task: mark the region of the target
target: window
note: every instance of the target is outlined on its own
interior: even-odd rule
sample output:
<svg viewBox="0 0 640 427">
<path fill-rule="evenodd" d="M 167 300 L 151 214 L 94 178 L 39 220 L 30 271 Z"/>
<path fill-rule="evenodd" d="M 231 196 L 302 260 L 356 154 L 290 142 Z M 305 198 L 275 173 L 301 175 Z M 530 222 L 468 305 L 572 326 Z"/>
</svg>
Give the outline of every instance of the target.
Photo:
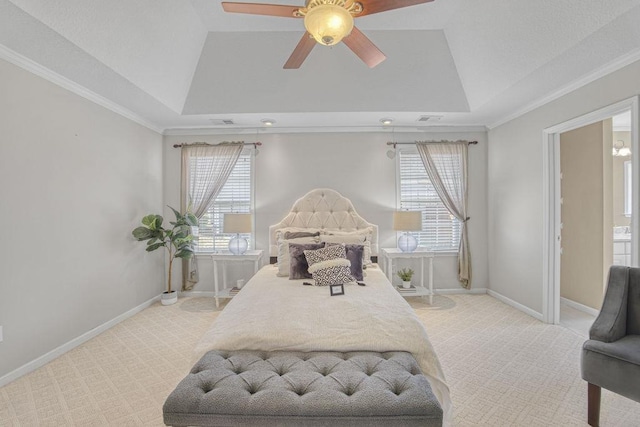
<svg viewBox="0 0 640 427">
<path fill-rule="evenodd" d="M 197 253 L 203 253 L 227 250 L 229 242 L 236 235 L 222 234 L 224 213 L 250 213 L 253 209 L 253 150 L 245 149 L 240 156 L 233 170 L 223 188 L 201 219 L 197 228 L 192 231 L 197 238 L 195 248 Z M 192 159 L 190 167 L 192 181 L 198 173 L 197 163 L 202 164 L 202 159 Z M 250 249 L 252 246 L 252 235 L 248 233 L 239 235 L 247 239 Z"/>
<path fill-rule="evenodd" d="M 417 240 L 419 246 L 433 250 L 452 251 L 457 251 L 460 240 L 461 224 L 444 206 L 430 181 L 421 158 L 417 151 L 405 150 L 399 150 L 398 160 L 399 176 L 399 210 L 422 211 L 422 232 L 411 232 Z M 462 172 L 458 169 L 452 174 L 459 174 Z"/>
</svg>

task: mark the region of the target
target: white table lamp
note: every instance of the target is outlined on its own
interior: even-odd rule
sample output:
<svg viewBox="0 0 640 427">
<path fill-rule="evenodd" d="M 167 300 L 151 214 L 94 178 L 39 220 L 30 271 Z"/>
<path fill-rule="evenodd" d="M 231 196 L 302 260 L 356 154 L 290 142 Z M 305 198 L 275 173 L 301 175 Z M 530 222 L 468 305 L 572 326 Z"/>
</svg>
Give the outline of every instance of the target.
<svg viewBox="0 0 640 427">
<path fill-rule="evenodd" d="M 398 239 L 398 248 L 404 252 L 412 252 L 416 249 L 418 244 L 416 238 L 408 232 L 411 231 L 422 231 L 422 213 L 419 211 L 398 211 L 394 213 L 393 222 L 393 229 L 397 231 L 405 231 Z"/>
<path fill-rule="evenodd" d="M 248 241 L 244 238 L 240 237 L 239 233 L 250 233 L 252 230 L 252 215 L 247 213 L 233 213 L 231 214 L 224 214 L 223 225 L 223 233 L 236 233 L 236 237 L 232 238 L 229 243 L 229 251 L 235 255 L 240 255 L 245 253 L 248 247 Z"/>
</svg>

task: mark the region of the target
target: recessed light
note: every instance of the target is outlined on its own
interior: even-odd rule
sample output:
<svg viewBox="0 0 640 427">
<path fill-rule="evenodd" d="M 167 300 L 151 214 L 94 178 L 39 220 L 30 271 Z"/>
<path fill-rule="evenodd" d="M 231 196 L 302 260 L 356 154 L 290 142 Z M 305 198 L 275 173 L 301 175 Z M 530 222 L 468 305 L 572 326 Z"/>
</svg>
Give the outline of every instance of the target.
<svg viewBox="0 0 640 427">
<path fill-rule="evenodd" d="M 394 119 L 388 118 L 383 118 L 379 120 L 382 124 L 386 126 L 392 124 L 393 120 Z"/>
<path fill-rule="evenodd" d="M 272 119 L 262 119 L 261 122 L 266 126 L 271 126 L 276 123 L 276 121 Z"/>
</svg>

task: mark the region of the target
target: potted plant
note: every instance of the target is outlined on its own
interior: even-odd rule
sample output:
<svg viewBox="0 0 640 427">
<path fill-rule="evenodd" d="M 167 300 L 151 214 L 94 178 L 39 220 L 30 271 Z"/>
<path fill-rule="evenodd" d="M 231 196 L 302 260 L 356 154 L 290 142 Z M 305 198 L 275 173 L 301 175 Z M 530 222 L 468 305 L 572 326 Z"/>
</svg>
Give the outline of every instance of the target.
<svg viewBox="0 0 640 427">
<path fill-rule="evenodd" d="M 411 287 L 411 280 L 414 273 L 413 269 L 407 268 L 403 268 L 397 272 L 397 274 L 403 282 L 402 287 L 406 289 Z"/>
<path fill-rule="evenodd" d="M 162 247 L 168 251 L 169 259 L 167 289 L 162 295 L 161 301 L 163 305 L 169 305 L 177 302 L 177 292 L 173 290 L 171 285 L 172 275 L 172 263 L 175 258 L 190 259 L 193 255 L 193 245 L 192 241 L 193 237 L 190 232 L 190 227 L 198 225 L 198 220 L 193 214 L 189 213 L 183 215 L 170 206 L 175 215 L 177 221 L 169 223 L 173 226 L 170 228 L 163 228 L 163 216 L 152 214 L 143 217 L 142 222 L 143 226 L 138 227 L 131 232 L 134 238 L 139 241 L 147 241 L 146 251 L 151 252 Z"/>
</svg>

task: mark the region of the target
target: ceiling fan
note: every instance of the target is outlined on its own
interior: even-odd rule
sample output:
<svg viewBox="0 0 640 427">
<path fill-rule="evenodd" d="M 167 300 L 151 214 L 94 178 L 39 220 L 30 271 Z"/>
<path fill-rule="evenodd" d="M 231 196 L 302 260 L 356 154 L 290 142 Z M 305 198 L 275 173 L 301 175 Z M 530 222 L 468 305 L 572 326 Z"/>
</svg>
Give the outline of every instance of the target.
<svg viewBox="0 0 640 427">
<path fill-rule="evenodd" d="M 227 12 L 274 16 L 293 18 L 304 18 L 304 24 L 307 31 L 302 38 L 285 64 L 283 69 L 296 69 L 300 67 L 317 42 L 324 45 L 331 46 L 341 41 L 372 69 L 387 58 L 353 23 L 353 18 L 429 2 L 434 0 L 306 0 L 305 7 L 297 6 L 250 3 L 222 2 L 223 9 Z"/>
</svg>

